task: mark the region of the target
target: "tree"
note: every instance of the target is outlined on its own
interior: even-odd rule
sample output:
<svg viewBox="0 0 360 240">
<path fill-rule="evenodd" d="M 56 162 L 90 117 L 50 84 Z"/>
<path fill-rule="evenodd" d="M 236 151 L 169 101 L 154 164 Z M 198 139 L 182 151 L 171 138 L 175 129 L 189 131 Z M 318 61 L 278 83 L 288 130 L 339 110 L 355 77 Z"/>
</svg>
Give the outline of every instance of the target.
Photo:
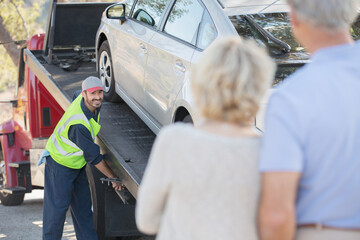
<svg viewBox="0 0 360 240">
<path fill-rule="evenodd" d="M 0 14 L 0 42 L 5 44 L 3 44 L 3 45 L 6 50 L 7 54 L 10 56 L 12 61 L 15 66 L 19 65 L 18 64 L 19 51 L 10 34 L 6 28 L 3 22 L 3 19 Z"/>
<path fill-rule="evenodd" d="M 5 44 L 0 45 L 0 91 L 4 91 L 7 87 L 14 86 L 17 79 L 17 67 L 19 58 L 20 48 L 19 44 L 30 36 L 38 32 L 41 27 L 39 24 L 39 14 L 40 4 L 44 6 L 45 0 L 36 1 L 37 3 L 31 0 L 6 0 L 0 0 L 0 42 L 5 42 Z"/>
</svg>

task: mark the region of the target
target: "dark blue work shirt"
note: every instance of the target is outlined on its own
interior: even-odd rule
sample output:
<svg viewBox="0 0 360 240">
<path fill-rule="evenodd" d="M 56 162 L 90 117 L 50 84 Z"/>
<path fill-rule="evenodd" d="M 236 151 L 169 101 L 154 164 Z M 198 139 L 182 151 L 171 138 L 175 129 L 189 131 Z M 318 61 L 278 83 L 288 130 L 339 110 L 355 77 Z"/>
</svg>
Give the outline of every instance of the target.
<svg viewBox="0 0 360 240">
<path fill-rule="evenodd" d="M 104 157 L 100 154 L 100 149 L 98 145 L 94 143 L 94 141 L 88 129 L 84 125 L 80 124 L 75 124 L 70 127 L 68 134 L 69 139 L 79 147 L 83 152 L 85 160 L 87 163 L 95 165 L 99 163 Z M 85 115 L 88 120 L 92 118 L 97 121 L 100 110 L 101 107 L 97 109 L 96 114 L 92 113 L 86 106 L 83 98 L 81 101 L 81 108 Z M 76 98 L 81 92 L 81 90 L 75 92 L 72 100 L 76 99 Z"/>
</svg>

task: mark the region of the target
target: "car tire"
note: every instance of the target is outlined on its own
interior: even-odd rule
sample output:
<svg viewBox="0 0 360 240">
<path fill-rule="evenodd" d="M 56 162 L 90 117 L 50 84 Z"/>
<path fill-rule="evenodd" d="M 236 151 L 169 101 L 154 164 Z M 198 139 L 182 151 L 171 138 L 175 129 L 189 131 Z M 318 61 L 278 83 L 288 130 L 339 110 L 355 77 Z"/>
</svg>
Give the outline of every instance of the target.
<svg viewBox="0 0 360 240">
<path fill-rule="evenodd" d="M 100 80 L 101 80 L 104 87 L 104 96 L 105 100 L 112 102 L 119 102 L 122 100 L 121 99 L 117 94 L 115 90 L 115 80 L 113 72 L 113 67 L 112 62 L 111 53 L 108 41 L 106 39 L 101 45 L 99 50 L 98 65 L 98 71 Z"/>
<path fill-rule="evenodd" d="M 193 121 L 191 115 L 188 115 L 184 117 L 182 121 L 184 123 L 188 123 L 193 124 Z"/>
<path fill-rule="evenodd" d="M 0 192 L 0 197 L 1 203 L 5 206 L 14 206 L 21 205 L 23 203 L 24 199 L 24 193 L 20 194 L 14 194 L 4 193 Z"/>
</svg>

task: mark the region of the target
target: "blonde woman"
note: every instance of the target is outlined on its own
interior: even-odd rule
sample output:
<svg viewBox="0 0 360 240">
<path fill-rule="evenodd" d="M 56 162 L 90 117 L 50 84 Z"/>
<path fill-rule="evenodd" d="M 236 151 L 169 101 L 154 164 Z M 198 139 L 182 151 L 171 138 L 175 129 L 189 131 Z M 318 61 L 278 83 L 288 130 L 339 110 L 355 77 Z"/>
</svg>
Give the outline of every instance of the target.
<svg viewBox="0 0 360 240">
<path fill-rule="evenodd" d="M 185 124 L 177 124 L 164 128 L 157 137 L 139 190 L 136 214 L 136 219 L 139 230 L 147 234 L 158 234 L 156 239 L 163 240 L 199 240 L 240 239 L 253 240 L 257 239 L 256 223 L 256 213 L 259 191 L 258 155 L 260 144 L 260 136 L 253 126 L 252 122 L 258 109 L 259 103 L 270 83 L 274 72 L 274 65 L 266 53 L 252 42 L 243 40 L 238 37 L 228 37 L 214 43 L 205 53 L 193 71 L 192 78 L 192 89 L 196 107 L 204 121 L 196 127 Z"/>
</svg>

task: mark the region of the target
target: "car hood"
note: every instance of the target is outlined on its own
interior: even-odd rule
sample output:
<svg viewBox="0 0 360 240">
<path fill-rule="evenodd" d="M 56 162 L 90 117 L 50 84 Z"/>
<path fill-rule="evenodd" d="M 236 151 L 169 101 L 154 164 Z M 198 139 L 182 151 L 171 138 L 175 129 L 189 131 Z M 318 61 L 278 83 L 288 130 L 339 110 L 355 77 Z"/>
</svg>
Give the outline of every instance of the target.
<svg viewBox="0 0 360 240">
<path fill-rule="evenodd" d="M 224 12 L 229 16 L 236 15 L 250 14 L 267 13 L 288 12 L 289 8 L 286 2 L 286 0 L 218 0 L 218 1 L 223 8 Z"/>
</svg>

